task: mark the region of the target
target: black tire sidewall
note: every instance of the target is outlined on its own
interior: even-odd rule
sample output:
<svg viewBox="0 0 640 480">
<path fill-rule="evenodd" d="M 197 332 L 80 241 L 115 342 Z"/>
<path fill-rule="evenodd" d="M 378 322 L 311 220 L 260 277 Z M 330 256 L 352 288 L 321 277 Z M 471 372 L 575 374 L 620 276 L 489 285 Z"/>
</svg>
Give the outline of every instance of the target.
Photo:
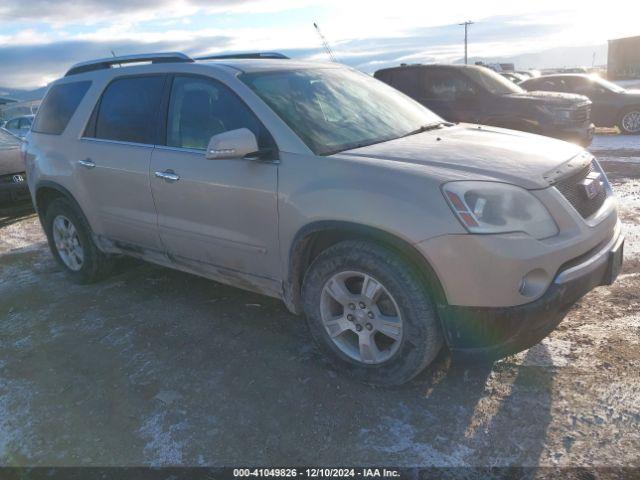
<svg viewBox="0 0 640 480">
<path fill-rule="evenodd" d="M 84 284 L 96 281 L 104 272 L 104 254 L 99 251 L 92 238 L 92 234 L 87 222 L 82 214 L 78 212 L 71 202 L 65 199 L 60 198 L 52 201 L 46 211 L 44 219 L 44 228 L 51 251 L 57 263 L 63 268 L 65 272 L 75 283 Z M 63 215 L 74 225 L 81 245 L 83 249 L 84 257 L 82 266 L 79 271 L 74 271 L 68 268 L 60 256 L 53 238 L 53 221 L 59 215 Z"/>
<path fill-rule="evenodd" d="M 391 249 L 366 242 L 355 242 L 349 241 L 333 246 L 321 254 L 311 265 L 304 280 L 302 292 L 304 308 L 313 337 L 332 363 L 338 368 L 366 383 L 381 385 L 398 385 L 408 381 L 419 373 L 436 357 L 443 343 L 438 319 L 433 304 L 429 298 L 426 288 L 412 270 L 409 264 Z M 331 339 L 324 328 L 320 312 L 320 301 L 322 290 L 326 283 L 335 273 L 352 270 L 368 274 L 380 281 L 394 298 L 401 311 L 403 322 L 403 337 L 400 345 L 394 356 L 382 364 L 368 365 L 352 359 L 340 350 Z"/>
</svg>

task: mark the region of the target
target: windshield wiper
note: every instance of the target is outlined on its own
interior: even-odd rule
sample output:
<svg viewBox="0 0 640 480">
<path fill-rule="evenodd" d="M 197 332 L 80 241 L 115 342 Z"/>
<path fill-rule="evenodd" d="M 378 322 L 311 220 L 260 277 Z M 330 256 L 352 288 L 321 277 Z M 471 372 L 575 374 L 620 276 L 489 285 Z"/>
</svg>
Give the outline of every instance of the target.
<svg viewBox="0 0 640 480">
<path fill-rule="evenodd" d="M 405 134 L 398 138 L 403 138 L 409 136 L 417 134 L 436 129 L 440 128 L 442 125 L 446 125 L 448 123 L 446 122 L 438 122 L 436 123 L 424 125 L 415 130 L 409 132 L 409 133 Z"/>
</svg>

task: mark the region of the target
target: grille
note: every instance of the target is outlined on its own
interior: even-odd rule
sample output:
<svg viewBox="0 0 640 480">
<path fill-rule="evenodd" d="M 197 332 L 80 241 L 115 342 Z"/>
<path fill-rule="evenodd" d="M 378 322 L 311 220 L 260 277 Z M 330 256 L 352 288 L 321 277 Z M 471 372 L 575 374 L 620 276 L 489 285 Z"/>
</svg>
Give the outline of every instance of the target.
<svg viewBox="0 0 640 480">
<path fill-rule="evenodd" d="M 580 186 L 580 182 L 586 178 L 593 171 L 599 171 L 595 166 L 593 161 L 576 174 L 556 182 L 555 186 L 569 202 L 580 214 L 583 218 L 587 218 L 597 212 L 603 204 L 607 196 L 606 190 L 602 189 L 594 198 L 589 199 L 584 191 Z"/>
<path fill-rule="evenodd" d="M 13 179 L 14 175 L 15 175 L 17 174 L 10 174 L 8 175 L 4 175 L 0 176 L 0 183 L 3 184 L 15 183 Z M 21 175 L 23 179 L 24 182 L 26 182 L 26 174 L 24 173 L 19 173 L 17 175 Z"/>
<path fill-rule="evenodd" d="M 576 122 L 581 123 L 587 121 L 590 117 L 591 106 L 589 105 L 584 105 L 579 107 L 575 110 L 573 114 L 573 118 Z"/>
</svg>

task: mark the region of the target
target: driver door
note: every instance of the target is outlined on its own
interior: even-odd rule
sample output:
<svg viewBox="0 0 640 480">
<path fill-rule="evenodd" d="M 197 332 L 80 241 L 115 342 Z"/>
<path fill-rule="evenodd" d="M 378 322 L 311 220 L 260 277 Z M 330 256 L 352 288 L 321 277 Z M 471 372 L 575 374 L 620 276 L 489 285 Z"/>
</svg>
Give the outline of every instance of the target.
<svg viewBox="0 0 640 480">
<path fill-rule="evenodd" d="M 207 159 L 204 154 L 212 135 L 245 127 L 256 135 L 260 148 L 274 148 L 273 140 L 259 120 L 231 89 L 220 82 L 209 77 L 176 75 L 172 80 L 168 105 L 164 145 L 157 146 L 152 155 L 150 174 L 152 191 L 158 216 L 159 235 L 167 251 L 174 262 L 190 270 L 211 276 L 225 283 L 258 286 L 250 289 L 279 291 L 278 217 L 277 212 L 277 184 L 278 166 L 276 161 L 237 159 Z"/>
</svg>

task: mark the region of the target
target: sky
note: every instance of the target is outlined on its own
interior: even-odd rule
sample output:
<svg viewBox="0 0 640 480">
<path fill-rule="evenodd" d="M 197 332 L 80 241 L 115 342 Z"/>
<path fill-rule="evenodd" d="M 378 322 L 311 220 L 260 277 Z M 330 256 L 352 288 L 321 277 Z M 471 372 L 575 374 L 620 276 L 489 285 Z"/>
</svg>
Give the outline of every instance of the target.
<svg viewBox="0 0 640 480">
<path fill-rule="evenodd" d="M 463 28 L 457 24 L 467 20 L 475 21 L 469 32 L 469 56 L 475 58 L 515 57 L 560 48 L 596 52 L 596 64 L 606 64 L 606 50 L 601 48 L 608 39 L 640 34 L 640 1 L 618 0 L 613 8 L 603 8 L 604 3 L 572 0 L 449 0 L 445 2 L 422 0 L 365 1 L 360 0 L 3 0 L 0 4 L 0 86 L 29 89 L 43 86 L 62 75 L 72 63 L 109 56 L 162 51 L 180 51 L 193 55 L 247 51 L 279 51 L 296 58 L 328 60 L 312 23 L 317 22 L 339 61 L 370 73 L 381 67 L 402 63 L 458 62 L 463 55 Z M 542 62 L 541 57 L 528 55 L 524 68 Z M 548 55 L 548 61 L 569 61 Z M 584 64 L 584 57 L 576 57 L 576 62 Z"/>
</svg>

